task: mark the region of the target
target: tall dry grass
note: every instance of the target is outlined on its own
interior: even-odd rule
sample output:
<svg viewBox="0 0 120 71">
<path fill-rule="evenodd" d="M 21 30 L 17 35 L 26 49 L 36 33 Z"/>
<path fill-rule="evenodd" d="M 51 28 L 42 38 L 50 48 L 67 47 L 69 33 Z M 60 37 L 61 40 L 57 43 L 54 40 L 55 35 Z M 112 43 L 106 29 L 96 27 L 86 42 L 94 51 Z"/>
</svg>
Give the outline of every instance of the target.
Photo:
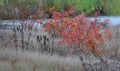
<svg viewBox="0 0 120 71">
<path fill-rule="evenodd" d="M 18 49 L 20 50 L 16 52 L 16 50 L 15 49 L 7 48 L 5 49 L 0 49 L 0 71 L 82 71 L 83 69 L 82 64 L 81 66 L 81 62 L 78 57 L 74 56 L 69 56 L 65 57 L 56 55 L 52 55 L 52 56 L 48 54 L 41 53 L 37 53 L 29 51 L 22 52 L 22 50 Z"/>
<path fill-rule="evenodd" d="M 101 71 L 101 68 L 103 71 L 106 70 L 110 71 L 114 70 L 119 71 L 120 69 L 120 38 L 120 34 L 119 29 L 120 31 L 120 26 L 112 26 L 111 31 L 113 35 L 110 41 L 105 41 L 107 42 L 103 45 L 101 45 L 101 49 L 103 50 L 103 55 L 104 53 L 105 58 L 107 61 L 107 63 L 101 63 L 100 59 L 96 57 L 92 56 L 94 55 L 83 56 L 83 61 L 82 63 L 79 59 L 79 55 L 77 56 L 69 55 L 68 49 L 65 49 L 65 46 L 58 46 L 57 43 L 59 39 L 54 38 L 50 38 L 50 40 L 54 40 L 54 49 L 53 47 L 54 52 L 52 56 L 50 54 L 46 53 L 41 53 L 38 49 L 36 52 L 37 47 L 40 48 L 42 46 L 37 44 L 36 36 L 39 35 L 45 35 L 49 36 L 49 35 L 41 30 L 38 31 L 40 32 L 30 31 L 32 32 L 31 39 L 33 41 L 30 46 L 29 49 L 22 52 L 21 47 L 19 46 L 17 51 L 17 53 L 15 49 L 14 42 L 11 40 L 10 42 L 10 38 L 12 38 L 13 31 L 9 29 L 10 30 L 0 30 L 0 71 L 84 71 L 82 70 L 89 71 Z M 27 31 L 25 31 L 25 37 L 27 37 Z M 18 42 L 17 42 L 20 46 L 19 42 L 20 37 L 18 37 Z M 27 38 L 25 38 L 24 41 L 27 41 Z M 63 56 L 59 56 L 60 53 Z M 19 36 L 19 33 L 16 34 Z M 51 44 L 50 47 L 51 49 Z M 68 55 L 70 56 L 67 56 Z"/>
<path fill-rule="evenodd" d="M 119 61 L 120 59 L 120 25 L 116 25 L 114 26 L 111 27 L 112 38 L 111 36 L 110 41 L 105 41 L 107 42 L 103 45 L 101 45 L 101 47 L 105 56 L 108 57 L 113 57 L 113 56 L 115 57 L 119 57 Z"/>
</svg>

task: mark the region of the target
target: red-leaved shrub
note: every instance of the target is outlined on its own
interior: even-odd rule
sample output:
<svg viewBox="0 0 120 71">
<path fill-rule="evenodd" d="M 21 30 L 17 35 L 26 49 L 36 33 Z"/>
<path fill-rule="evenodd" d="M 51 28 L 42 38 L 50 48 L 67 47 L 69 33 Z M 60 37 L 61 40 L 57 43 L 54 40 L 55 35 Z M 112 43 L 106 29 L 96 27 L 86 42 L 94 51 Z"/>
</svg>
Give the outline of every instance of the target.
<svg viewBox="0 0 120 71">
<path fill-rule="evenodd" d="M 102 55 L 102 51 L 98 48 L 100 44 L 103 44 L 111 35 L 109 30 L 107 26 L 104 29 L 103 26 L 106 25 L 109 21 L 110 20 L 99 21 L 98 23 L 97 16 L 98 13 L 95 14 L 95 16 L 94 20 L 90 20 L 90 19 L 84 16 L 84 14 L 81 14 L 77 16 L 73 17 L 70 16 L 70 14 L 74 13 L 74 9 L 70 9 L 70 11 L 65 12 L 61 13 L 56 11 L 53 12 L 53 19 L 47 22 L 46 27 L 45 25 L 45 30 L 46 32 L 50 32 L 54 30 L 55 31 L 60 35 L 61 35 L 62 39 L 63 40 L 60 40 L 59 44 L 65 44 L 69 47 L 72 48 L 76 46 L 78 46 L 78 51 L 86 51 L 88 53 L 93 53 L 93 52 L 98 54 L 101 55 Z"/>
</svg>

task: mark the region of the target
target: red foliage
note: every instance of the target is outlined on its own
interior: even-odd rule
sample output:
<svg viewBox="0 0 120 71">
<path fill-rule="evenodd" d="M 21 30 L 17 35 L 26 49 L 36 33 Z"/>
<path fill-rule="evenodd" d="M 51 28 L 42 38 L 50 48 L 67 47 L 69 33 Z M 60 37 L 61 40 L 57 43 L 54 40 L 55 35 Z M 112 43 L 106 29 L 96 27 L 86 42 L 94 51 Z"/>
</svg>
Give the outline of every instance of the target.
<svg viewBox="0 0 120 71">
<path fill-rule="evenodd" d="M 78 51 L 85 51 L 83 50 L 87 51 L 86 50 L 89 52 L 94 52 L 100 55 L 102 55 L 102 51 L 97 49 L 97 45 L 98 46 L 103 43 L 104 43 L 104 41 L 108 40 L 108 38 L 110 35 L 109 31 L 106 29 L 102 29 L 103 25 L 106 24 L 107 24 L 108 20 L 107 20 L 100 22 L 97 21 L 97 17 L 95 14 L 95 20 L 91 20 L 85 17 L 84 14 L 81 14 L 75 17 L 70 17 L 69 15 L 72 13 L 74 13 L 74 9 L 72 8 L 67 12 L 62 13 L 55 11 L 53 13 L 53 20 L 48 21 L 45 28 L 45 31 L 50 32 L 53 30 L 55 30 L 59 33 L 61 33 L 62 37 L 62 41 L 61 39 L 60 44 L 65 44 L 70 47 L 73 47 L 77 45 L 80 45 L 80 47 Z M 84 48 L 85 47 L 87 48 Z"/>
</svg>

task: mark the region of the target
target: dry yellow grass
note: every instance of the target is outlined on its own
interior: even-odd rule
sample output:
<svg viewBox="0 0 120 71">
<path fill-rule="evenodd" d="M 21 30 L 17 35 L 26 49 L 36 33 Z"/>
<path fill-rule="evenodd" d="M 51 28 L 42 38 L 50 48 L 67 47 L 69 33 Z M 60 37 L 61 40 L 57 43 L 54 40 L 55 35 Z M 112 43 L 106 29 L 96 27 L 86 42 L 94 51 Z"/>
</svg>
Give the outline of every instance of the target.
<svg viewBox="0 0 120 71">
<path fill-rule="evenodd" d="M 0 30 L 0 71 L 82 71 L 83 69 L 82 62 L 78 59 L 80 58 L 76 56 L 66 56 L 68 54 L 68 52 L 63 52 L 65 51 L 60 49 L 62 48 L 58 48 L 57 41 L 59 41 L 54 39 L 55 44 L 54 45 L 54 54 L 56 54 L 52 56 L 47 53 L 48 54 L 39 52 L 41 51 L 36 51 L 37 43 L 36 36 L 41 34 L 42 35 L 47 35 L 48 37 L 50 36 L 46 33 L 40 30 L 39 31 L 39 32 L 32 31 L 32 34 L 31 39 L 33 42 L 29 48 L 29 50 L 27 51 L 22 52 L 20 46 L 19 47 L 17 52 L 16 53 L 14 42 L 11 40 L 8 39 L 12 38 L 13 31 L 11 30 Z M 101 49 L 102 49 L 105 56 L 107 58 L 114 56 L 119 57 L 119 58 L 115 60 L 120 61 L 120 38 L 120 27 L 116 28 L 116 26 L 113 26 L 111 32 L 112 30 L 113 35 L 110 41 L 105 41 L 107 42 L 103 45 L 101 45 Z M 91 55 L 92 56 L 84 57 L 83 57 L 86 64 L 90 64 L 93 65 L 100 62 L 100 60 L 95 58 L 95 57 Z M 23 40 L 27 41 L 27 38 L 28 32 L 25 32 L 25 37 L 27 37 Z M 57 55 L 57 54 L 61 54 L 64 55 L 67 57 Z M 112 61 L 108 59 L 110 61 L 107 61 L 112 63 L 113 59 Z M 20 41 L 20 37 L 19 36 L 18 41 Z M 110 68 L 111 64 L 109 67 Z"/>
<path fill-rule="evenodd" d="M 81 62 L 78 57 L 74 56 L 68 56 L 66 57 L 55 55 L 52 56 L 48 54 L 38 53 L 33 52 L 29 51 L 22 52 L 19 48 L 19 52 L 18 50 L 17 53 L 15 49 L 7 48 L 5 49 L 0 49 L 0 71 L 81 71 L 83 70 Z"/>
</svg>

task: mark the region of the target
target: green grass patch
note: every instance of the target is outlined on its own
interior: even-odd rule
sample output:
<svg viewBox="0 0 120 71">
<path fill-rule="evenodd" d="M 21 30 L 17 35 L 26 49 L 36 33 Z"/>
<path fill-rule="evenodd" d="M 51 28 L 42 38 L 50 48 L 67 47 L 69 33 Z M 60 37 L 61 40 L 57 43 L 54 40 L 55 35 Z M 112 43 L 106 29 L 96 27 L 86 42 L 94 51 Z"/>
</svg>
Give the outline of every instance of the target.
<svg viewBox="0 0 120 71">
<path fill-rule="evenodd" d="M 0 0 L 0 4 L 3 4 L 3 0 Z"/>
<path fill-rule="evenodd" d="M 110 1 L 107 7 L 109 8 L 110 7 L 110 10 L 108 9 L 108 14 L 113 16 L 120 16 L 120 0 L 112 0 L 111 2 Z M 109 12 L 110 11 L 110 12 Z"/>
</svg>

